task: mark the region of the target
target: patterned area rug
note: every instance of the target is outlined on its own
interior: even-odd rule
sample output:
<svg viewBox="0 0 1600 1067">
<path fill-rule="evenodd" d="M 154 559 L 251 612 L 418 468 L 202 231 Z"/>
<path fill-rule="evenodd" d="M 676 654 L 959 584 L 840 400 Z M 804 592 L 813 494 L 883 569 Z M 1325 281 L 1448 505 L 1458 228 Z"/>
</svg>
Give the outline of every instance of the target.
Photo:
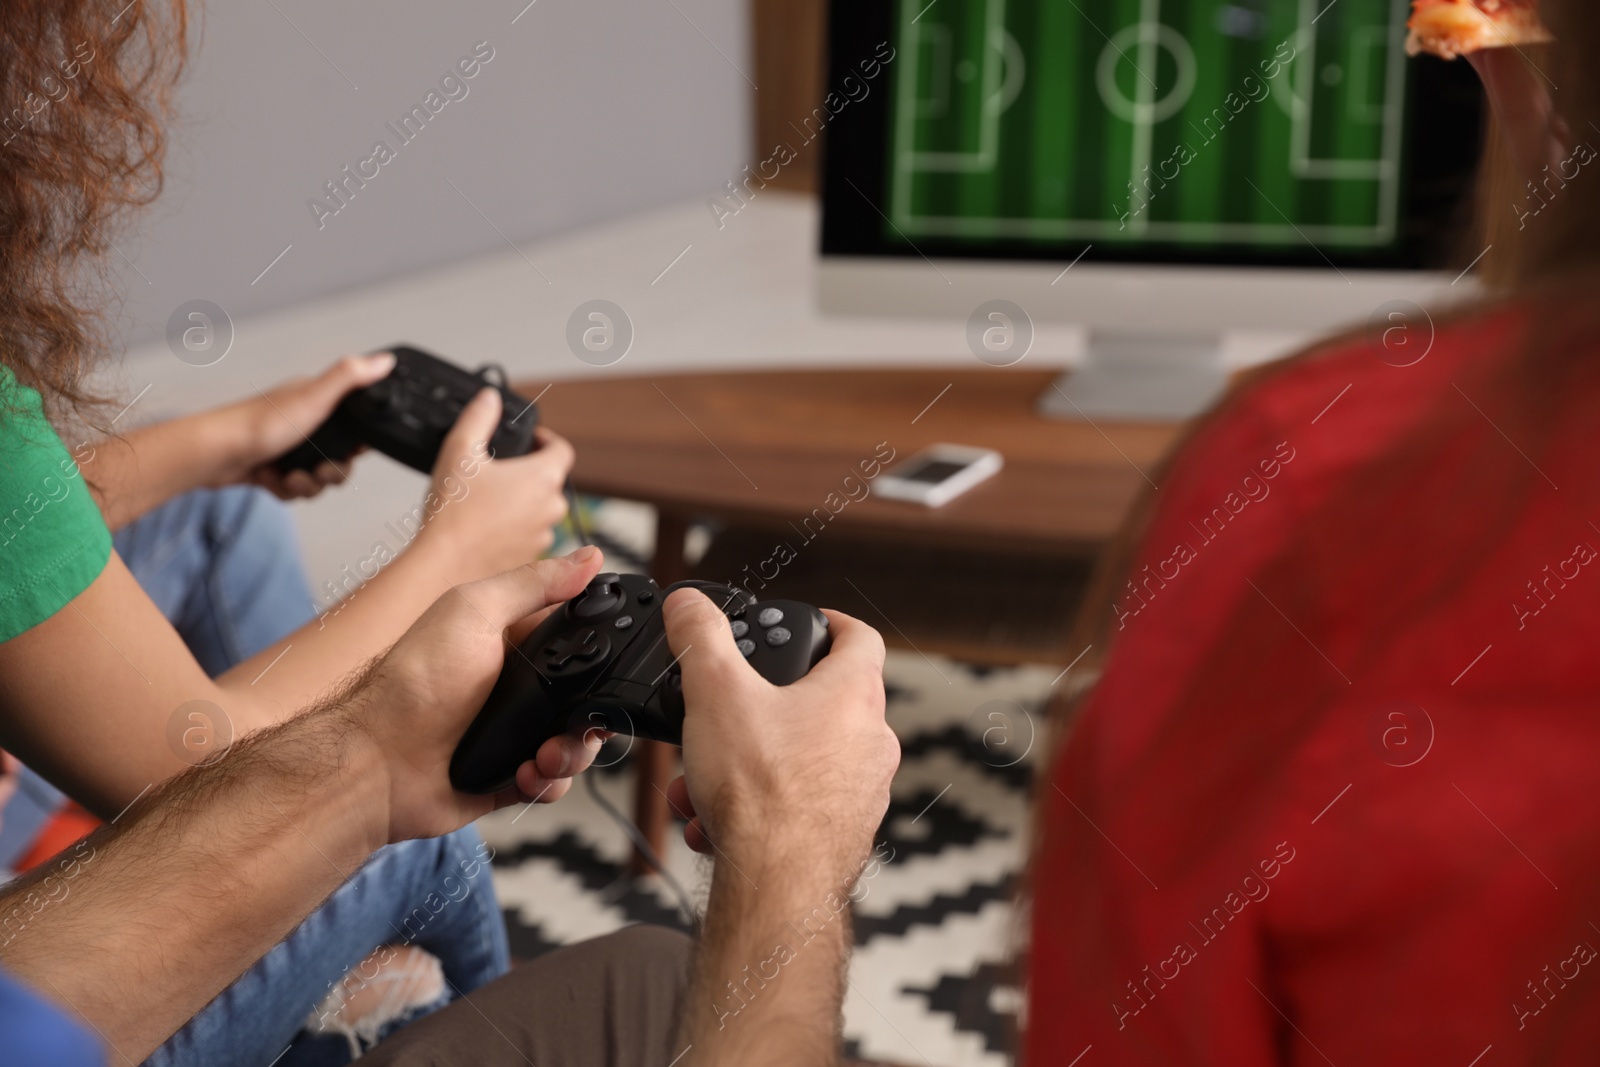
<svg viewBox="0 0 1600 1067">
<path fill-rule="evenodd" d="M 879 832 L 879 855 L 890 857 L 857 892 L 854 957 L 845 1009 L 847 1053 L 867 1058 L 941 1067 L 998 1067 L 1009 1062 L 1020 999 L 1012 971 L 1020 919 L 1012 901 L 1027 842 L 1030 783 L 1043 738 L 1042 705 L 1053 680 L 1053 671 L 1035 667 L 985 671 L 911 653 L 892 652 L 886 668 L 889 720 L 902 742 L 903 760 L 893 788 L 891 807 Z M 506 810 L 479 824 L 496 851 L 495 884 L 506 913 L 514 954 L 525 958 L 638 921 L 688 928 L 677 897 L 659 877 L 627 878 L 628 841 L 621 829 L 584 789 L 576 789 L 558 805 Z M 700 908 L 708 885 L 709 863 L 688 850 L 674 833 L 663 861 Z M 613 807 L 631 811 L 631 777 L 625 756 L 607 751 L 595 782 Z"/>
</svg>

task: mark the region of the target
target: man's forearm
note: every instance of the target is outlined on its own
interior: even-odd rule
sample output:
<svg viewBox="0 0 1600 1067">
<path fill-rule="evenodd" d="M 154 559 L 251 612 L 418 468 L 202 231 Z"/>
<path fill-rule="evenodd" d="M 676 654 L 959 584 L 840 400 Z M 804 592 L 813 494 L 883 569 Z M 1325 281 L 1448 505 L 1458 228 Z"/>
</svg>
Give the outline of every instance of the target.
<svg viewBox="0 0 1600 1067">
<path fill-rule="evenodd" d="M 115 1049 L 114 1058 L 136 1064 L 276 943 L 384 842 L 388 777 L 375 751 L 337 706 L 318 709 L 237 746 L 215 766 L 198 768 L 169 781 L 78 848 L 0 893 L 0 961 L 14 974 L 90 1022 Z"/>
<path fill-rule="evenodd" d="M 697 1067 L 728 1064 L 813 1065 L 834 1063 L 838 1054 L 840 1015 L 852 938 L 849 903 L 864 863 L 842 869 L 797 854 L 761 866 L 746 860 L 743 870 L 724 854 L 718 857 L 703 933 L 685 1009 L 680 1047 L 689 1047 L 683 1063 Z"/>
</svg>

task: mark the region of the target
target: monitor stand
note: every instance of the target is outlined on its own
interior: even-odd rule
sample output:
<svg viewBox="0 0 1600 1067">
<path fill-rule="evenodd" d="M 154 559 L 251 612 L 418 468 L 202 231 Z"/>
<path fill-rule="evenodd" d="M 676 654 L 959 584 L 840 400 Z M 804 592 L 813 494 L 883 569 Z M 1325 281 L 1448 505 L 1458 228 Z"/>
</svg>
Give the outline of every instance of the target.
<svg viewBox="0 0 1600 1067">
<path fill-rule="evenodd" d="M 1187 419 L 1207 409 L 1225 390 L 1229 378 L 1222 361 L 1221 338 L 1215 335 L 1169 336 L 1104 333 L 1091 335 L 1083 364 L 1058 378 L 1037 401 L 1040 413 L 1047 417 L 1070 421 L 1172 422 Z"/>
</svg>

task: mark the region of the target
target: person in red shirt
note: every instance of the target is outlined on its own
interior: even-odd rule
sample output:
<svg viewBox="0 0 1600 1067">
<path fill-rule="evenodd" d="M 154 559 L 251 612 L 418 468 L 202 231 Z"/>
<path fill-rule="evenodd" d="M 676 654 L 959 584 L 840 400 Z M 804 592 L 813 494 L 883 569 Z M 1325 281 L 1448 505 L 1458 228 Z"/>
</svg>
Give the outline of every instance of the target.
<svg viewBox="0 0 1600 1067">
<path fill-rule="evenodd" d="M 1544 12 L 1559 42 L 1549 54 L 1500 50 L 1477 58 L 1506 138 L 1507 164 L 1529 179 L 1566 172 L 1541 216 L 1492 236 L 1500 294 L 1450 320 L 1340 339 L 1255 375 L 1197 427 L 1163 472 L 1103 580 L 1087 641 L 1106 653 L 1100 680 L 1074 710 L 1065 744 L 1041 789 L 1024 1059 L 1029 1064 L 1448 1064 L 1590 1064 L 1600 1052 L 1600 414 L 1600 171 L 1589 167 L 1600 139 L 1600 82 L 1583 60 L 1600 54 L 1600 11 L 1572 0 Z M 1489 214 L 1505 212 L 1510 196 L 1485 198 Z"/>
</svg>

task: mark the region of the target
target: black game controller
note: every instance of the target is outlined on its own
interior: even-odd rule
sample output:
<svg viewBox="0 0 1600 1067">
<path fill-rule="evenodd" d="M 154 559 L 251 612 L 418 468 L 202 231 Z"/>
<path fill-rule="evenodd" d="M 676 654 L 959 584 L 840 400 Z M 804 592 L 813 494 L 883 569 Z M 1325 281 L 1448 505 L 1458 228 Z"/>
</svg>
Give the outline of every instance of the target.
<svg viewBox="0 0 1600 1067">
<path fill-rule="evenodd" d="M 342 462 L 366 444 L 423 473 L 431 472 L 444 440 L 465 405 L 486 386 L 499 388 L 503 402 L 500 424 L 489 443 L 491 456 L 512 457 L 534 451 L 538 413 L 533 403 L 506 387 L 502 370 L 490 366 L 471 373 L 417 348 L 397 344 L 389 349 L 397 358 L 393 371 L 382 380 L 346 395 L 332 414 L 304 443 L 279 458 L 274 464 L 279 473 L 314 469 L 324 461 Z"/>
<path fill-rule="evenodd" d="M 550 616 L 510 654 L 487 701 L 457 747 L 450 765 L 451 784 L 465 793 L 489 794 L 511 786 L 518 766 L 533 758 L 544 741 L 575 728 L 595 728 L 681 745 L 684 710 L 679 669 L 668 645 L 660 609 L 666 595 L 681 587 L 698 588 L 720 606 L 729 619 L 739 649 L 765 680 L 783 686 L 804 677 L 832 645 L 826 617 L 811 605 L 782 600 L 760 603 L 742 590 L 712 582 L 682 581 L 663 591 L 647 576 L 601 573 L 579 594 Z"/>
</svg>

